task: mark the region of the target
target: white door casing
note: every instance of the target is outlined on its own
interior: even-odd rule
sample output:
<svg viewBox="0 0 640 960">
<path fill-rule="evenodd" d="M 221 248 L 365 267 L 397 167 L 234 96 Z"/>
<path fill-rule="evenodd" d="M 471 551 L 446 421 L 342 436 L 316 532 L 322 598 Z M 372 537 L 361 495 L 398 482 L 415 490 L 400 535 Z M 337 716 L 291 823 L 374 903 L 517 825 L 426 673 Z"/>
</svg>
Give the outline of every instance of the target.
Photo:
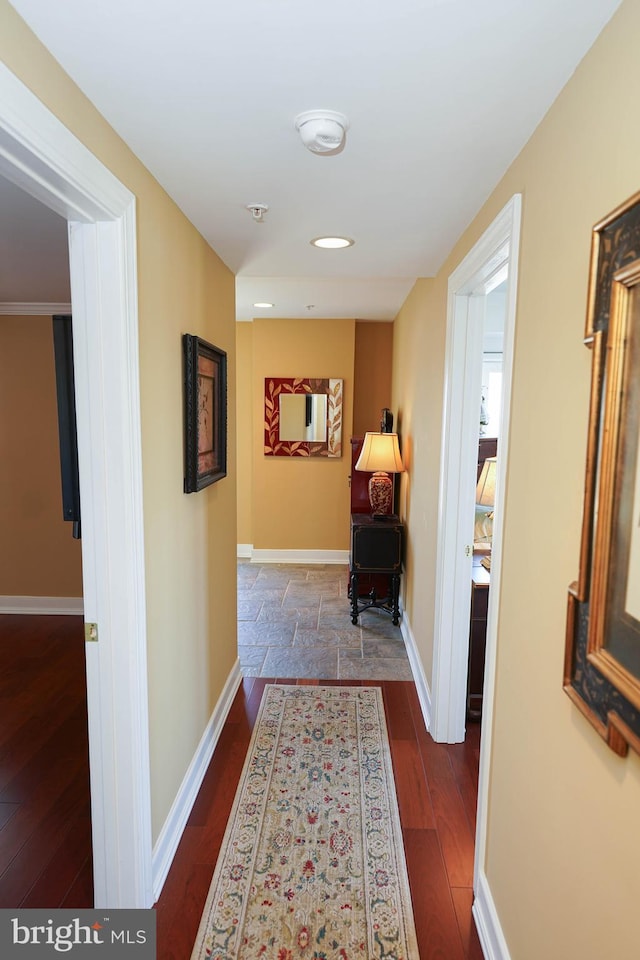
<svg viewBox="0 0 640 960">
<path fill-rule="evenodd" d="M 139 382 L 135 198 L 5 65 L 0 63 L 0 174 L 69 220 L 69 234 L 79 466 L 82 513 L 82 553 L 85 620 L 98 624 L 98 642 L 86 643 L 95 906 L 113 908 L 152 906 L 152 848 L 149 758 L 145 594 Z"/>
<path fill-rule="evenodd" d="M 505 481 L 508 461 L 509 420 L 513 362 L 522 195 L 514 195 L 449 279 L 445 389 L 441 466 L 434 636 L 432 736 L 440 742 L 462 742 L 465 734 L 465 711 L 471 577 L 471 558 L 464 555 L 473 529 L 474 492 L 476 475 L 481 364 L 482 313 L 486 294 L 507 276 L 501 420 L 487 628 L 474 881 L 474 889 L 478 895 L 478 881 L 484 878 L 495 676 L 498 608 L 500 593 Z"/>
<path fill-rule="evenodd" d="M 508 451 L 508 428 L 517 274 L 517 261 L 521 200 L 517 194 L 509 202 L 450 277 L 449 282 L 438 529 L 431 732 L 437 742 L 463 742 L 465 730 L 465 711 L 472 557 L 466 548 L 471 546 L 475 495 L 482 353 L 482 330 L 486 295 L 508 276 L 504 341 L 501 437 L 492 556 L 492 584 L 490 603 L 498 594 L 502 515 L 499 500 L 503 487 Z"/>
</svg>

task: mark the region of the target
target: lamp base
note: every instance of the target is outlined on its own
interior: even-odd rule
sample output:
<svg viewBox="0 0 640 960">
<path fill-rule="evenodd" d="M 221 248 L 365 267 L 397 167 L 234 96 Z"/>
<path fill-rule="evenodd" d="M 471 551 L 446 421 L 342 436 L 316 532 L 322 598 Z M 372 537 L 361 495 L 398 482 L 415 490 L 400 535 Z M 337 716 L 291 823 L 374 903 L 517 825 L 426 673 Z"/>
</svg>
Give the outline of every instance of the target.
<svg viewBox="0 0 640 960">
<path fill-rule="evenodd" d="M 391 476 L 387 472 L 377 471 L 370 478 L 368 487 L 370 503 L 373 516 L 382 518 L 391 513 L 391 509 L 393 496 L 393 484 Z"/>
</svg>

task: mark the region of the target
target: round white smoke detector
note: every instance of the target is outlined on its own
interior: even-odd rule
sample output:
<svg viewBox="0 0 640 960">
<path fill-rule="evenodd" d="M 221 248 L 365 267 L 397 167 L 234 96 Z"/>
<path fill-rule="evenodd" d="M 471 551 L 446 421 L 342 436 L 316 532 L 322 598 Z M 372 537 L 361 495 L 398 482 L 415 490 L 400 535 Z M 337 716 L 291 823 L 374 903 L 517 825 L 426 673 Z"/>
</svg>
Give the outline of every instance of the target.
<svg viewBox="0 0 640 960">
<path fill-rule="evenodd" d="M 310 110 L 299 114 L 295 120 L 295 125 L 305 146 L 312 152 L 318 154 L 331 154 L 337 152 L 343 145 L 346 132 L 349 127 L 349 122 L 345 115 L 338 112 L 326 110 Z"/>
</svg>

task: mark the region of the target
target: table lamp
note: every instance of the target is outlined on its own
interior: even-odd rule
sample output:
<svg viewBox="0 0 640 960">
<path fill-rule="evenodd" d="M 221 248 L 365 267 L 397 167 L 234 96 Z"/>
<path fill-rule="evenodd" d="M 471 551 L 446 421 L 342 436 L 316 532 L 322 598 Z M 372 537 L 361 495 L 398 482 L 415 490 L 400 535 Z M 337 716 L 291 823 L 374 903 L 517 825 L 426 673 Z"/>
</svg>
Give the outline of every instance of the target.
<svg viewBox="0 0 640 960">
<path fill-rule="evenodd" d="M 380 519 L 391 512 L 393 497 L 393 483 L 391 475 L 404 470 L 398 442 L 398 435 L 394 433 L 388 433 L 366 432 L 364 439 L 361 453 L 355 466 L 356 470 L 372 473 L 369 483 L 369 498 L 373 517 Z"/>
<path fill-rule="evenodd" d="M 497 467 L 497 457 L 487 457 L 484 462 L 479 480 L 478 479 L 476 490 L 476 504 L 483 506 L 487 506 L 493 508 L 495 500 L 495 491 Z"/>
</svg>

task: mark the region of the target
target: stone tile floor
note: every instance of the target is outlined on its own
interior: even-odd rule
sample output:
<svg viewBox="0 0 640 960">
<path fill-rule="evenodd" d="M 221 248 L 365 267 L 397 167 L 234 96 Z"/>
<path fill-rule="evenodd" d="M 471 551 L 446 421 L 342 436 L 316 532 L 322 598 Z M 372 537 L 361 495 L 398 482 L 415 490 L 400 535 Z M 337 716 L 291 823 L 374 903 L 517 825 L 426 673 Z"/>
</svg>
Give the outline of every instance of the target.
<svg viewBox="0 0 640 960">
<path fill-rule="evenodd" d="M 373 608 L 360 614 L 357 625 L 352 625 L 347 590 L 348 575 L 346 565 L 261 564 L 238 559 L 238 649 L 243 676 L 279 677 L 297 679 L 412 680 L 412 675 L 400 628 L 393 625 L 389 614 Z"/>
</svg>

